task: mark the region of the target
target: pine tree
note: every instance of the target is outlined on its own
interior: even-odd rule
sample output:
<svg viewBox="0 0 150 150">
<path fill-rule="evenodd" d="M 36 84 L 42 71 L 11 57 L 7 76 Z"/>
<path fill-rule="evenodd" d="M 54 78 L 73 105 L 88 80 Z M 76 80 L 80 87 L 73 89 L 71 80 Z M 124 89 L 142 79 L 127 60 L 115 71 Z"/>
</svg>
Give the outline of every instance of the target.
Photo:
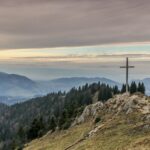
<svg viewBox="0 0 150 150">
<path fill-rule="evenodd" d="M 141 90 L 141 83 L 139 81 L 137 91 L 140 92 L 141 92 L 142 88 Z"/>
<path fill-rule="evenodd" d="M 95 92 L 96 92 L 98 88 L 96 84 L 92 84 L 91 89 L 91 94 L 95 94 Z"/>
<path fill-rule="evenodd" d="M 124 83 L 122 86 L 121 93 L 125 93 L 126 91 L 126 85 Z"/>
<path fill-rule="evenodd" d="M 39 130 L 37 126 L 37 124 L 38 120 L 36 119 L 34 119 L 31 125 L 27 135 L 28 139 L 32 139 L 31 140 L 37 137 L 38 135 L 38 130 Z"/>
<path fill-rule="evenodd" d="M 64 129 L 64 125 L 68 120 L 68 113 L 67 109 L 64 109 L 61 116 L 60 116 L 59 120 L 58 124 L 59 123 L 58 125 L 60 129 Z"/>
<path fill-rule="evenodd" d="M 113 89 L 113 93 L 114 95 L 119 93 L 119 91 L 118 86 L 114 86 Z"/>
<path fill-rule="evenodd" d="M 143 82 L 141 86 L 142 87 L 141 90 L 142 93 L 145 94 L 145 86 Z"/>
<path fill-rule="evenodd" d="M 98 99 L 103 102 L 107 101 L 109 98 L 112 98 L 112 92 L 111 88 L 107 85 L 106 87 L 106 85 L 102 85 L 102 87 L 101 87 L 99 92 Z"/>
<path fill-rule="evenodd" d="M 135 82 L 132 82 L 130 88 L 130 93 L 132 94 L 136 92 L 137 92 L 137 86 Z"/>
<path fill-rule="evenodd" d="M 27 133 L 28 140 L 29 139 L 31 140 L 36 138 L 38 137 L 41 137 L 43 135 L 44 127 L 43 118 L 41 117 L 39 118 L 35 118 L 32 123 Z"/>
<path fill-rule="evenodd" d="M 24 141 L 26 137 L 25 132 L 22 126 L 20 126 L 17 133 L 18 137 L 19 137 L 20 141 Z"/>
<path fill-rule="evenodd" d="M 55 129 L 57 125 L 56 124 L 55 117 L 53 115 L 50 119 L 49 125 L 49 129 L 53 131 L 51 132 L 55 131 Z"/>
<path fill-rule="evenodd" d="M 145 88 L 144 83 L 140 83 L 139 81 L 138 88 L 138 92 L 140 92 L 144 94 L 145 94 Z"/>
</svg>

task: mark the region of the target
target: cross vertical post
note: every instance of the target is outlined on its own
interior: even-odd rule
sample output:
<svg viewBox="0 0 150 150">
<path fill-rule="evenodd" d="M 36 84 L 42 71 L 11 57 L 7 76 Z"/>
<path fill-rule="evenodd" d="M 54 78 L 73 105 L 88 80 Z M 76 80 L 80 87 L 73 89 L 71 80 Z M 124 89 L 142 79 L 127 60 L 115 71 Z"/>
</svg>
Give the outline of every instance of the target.
<svg viewBox="0 0 150 150">
<path fill-rule="evenodd" d="M 120 68 L 125 68 L 126 70 L 126 93 L 130 92 L 129 91 L 129 87 L 128 89 L 129 86 L 128 84 L 129 72 L 129 68 L 134 68 L 134 66 L 129 66 L 129 60 L 127 56 L 126 61 L 126 66 L 120 66 Z"/>
<path fill-rule="evenodd" d="M 128 60 L 128 56 L 126 59 L 126 92 L 128 92 L 129 91 L 128 86 L 128 71 L 129 73 L 128 68 L 129 67 Z"/>
</svg>

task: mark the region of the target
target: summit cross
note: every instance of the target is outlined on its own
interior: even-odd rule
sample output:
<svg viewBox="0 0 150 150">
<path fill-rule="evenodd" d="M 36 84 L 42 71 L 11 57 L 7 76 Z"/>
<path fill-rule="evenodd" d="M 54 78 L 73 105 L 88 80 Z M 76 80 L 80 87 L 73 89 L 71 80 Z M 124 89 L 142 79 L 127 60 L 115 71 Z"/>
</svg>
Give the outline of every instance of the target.
<svg viewBox="0 0 150 150">
<path fill-rule="evenodd" d="M 134 68 L 134 66 L 129 66 L 129 60 L 127 56 L 126 61 L 126 66 L 120 66 L 120 68 L 125 68 L 126 70 L 126 93 L 130 92 L 129 91 L 128 79 L 129 75 L 129 68 Z"/>
</svg>

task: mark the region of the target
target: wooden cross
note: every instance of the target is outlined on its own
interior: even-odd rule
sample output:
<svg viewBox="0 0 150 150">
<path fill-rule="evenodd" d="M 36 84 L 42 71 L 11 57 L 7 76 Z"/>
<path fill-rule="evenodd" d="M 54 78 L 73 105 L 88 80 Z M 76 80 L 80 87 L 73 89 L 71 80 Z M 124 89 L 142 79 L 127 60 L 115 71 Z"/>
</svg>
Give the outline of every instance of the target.
<svg viewBox="0 0 150 150">
<path fill-rule="evenodd" d="M 126 59 L 126 66 L 120 66 L 120 68 L 125 68 L 126 70 L 126 93 L 130 92 L 129 91 L 128 86 L 128 80 L 129 72 L 129 68 L 134 68 L 134 66 L 129 66 L 128 57 Z"/>
</svg>

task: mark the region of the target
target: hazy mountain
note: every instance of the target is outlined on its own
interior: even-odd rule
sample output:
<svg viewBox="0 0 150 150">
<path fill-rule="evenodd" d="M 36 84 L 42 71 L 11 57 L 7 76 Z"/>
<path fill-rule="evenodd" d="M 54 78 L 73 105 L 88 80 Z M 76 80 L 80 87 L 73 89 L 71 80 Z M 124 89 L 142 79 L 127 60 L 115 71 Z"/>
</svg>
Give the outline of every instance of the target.
<svg viewBox="0 0 150 150">
<path fill-rule="evenodd" d="M 14 74 L 9 74 L 0 72 L 0 101 L 2 102 L 11 103 L 11 101 L 13 101 L 12 103 L 22 100 L 24 100 L 26 98 L 30 98 L 34 96 L 35 95 L 41 94 L 41 92 L 36 82 L 35 82 L 24 76 L 22 76 Z"/>
<path fill-rule="evenodd" d="M 121 87 L 121 84 L 112 80 L 105 78 L 101 78 L 97 77 L 93 78 L 79 77 L 73 77 L 71 78 L 61 78 L 49 81 L 44 81 L 38 82 L 41 86 L 45 88 L 45 90 L 48 90 L 52 92 L 55 91 L 59 91 L 59 90 L 63 91 L 67 91 L 69 90 L 73 87 L 78 87 L 87 83 L 89 84 L 94 83 L 100 82 L 102 83 L 109 84 L 111 86 L 119 85 L 117 86 Z"/>
<path fill-rule="evenodd" d="M 110 85 L 111 86 L 118 85 L 120 88 L 121 84 L 119 83 L 106 78 L 93 78 L 79 77 L 65 78 L 61 78 L 53 80 L 47 81 L 34 81 L 24 76 L 13 74 L 9 74 L 0 72 L 0 102 L 8 104 L 13 104 L 15 103 L 24 101 L 31 98 L 39 96 L 44 95 L 51 92 L 66 91 L 70 90 L 73 87 L 78 87 L 87 83 L 90 84 L 96 82 L 96 83 L 100 81 L 101 83 L 105 83 Z"/>
<path fill-rule="evenodd" d="M 0 96 L 19 96 L 23 97 L 32 96 L 39 93 L 39 90 L 37 85 L 36 82 L 35 82 L 24 76 L 16 75 L 17 74 L 12 74 L 0 73 Z"/>
<path fill-rule="evenodd" d="M 90 84 L 96 82 L 96 83 L 99 82 L 103 83 L 108 84 L 111 86 L 117 85 L 120 89 L 121 87 L 121 83 L 105 78 L 101 78 L 97 77 L 93 78 L 82 77 L 62 78 L 46 81 L 34 81 L 24 76 L 13 74 L 9 74 L 1 72 L 0 73 L 0 102 L 8 104 L 13 104 L 15 103 L 24 101 L 31 98 L 39 96 L 44 95 L 51 92 L 66 91 L 70 90 L 73 87 L 78 87 L 87 83 Z M 137 82 L 135 83 L 142 82 L 145 84 L 146 90 L 146 94 L 149 95 L 150 95 L 150 78 L 146 78 L 142 80 L 134 80 Z"/>
</svg>

